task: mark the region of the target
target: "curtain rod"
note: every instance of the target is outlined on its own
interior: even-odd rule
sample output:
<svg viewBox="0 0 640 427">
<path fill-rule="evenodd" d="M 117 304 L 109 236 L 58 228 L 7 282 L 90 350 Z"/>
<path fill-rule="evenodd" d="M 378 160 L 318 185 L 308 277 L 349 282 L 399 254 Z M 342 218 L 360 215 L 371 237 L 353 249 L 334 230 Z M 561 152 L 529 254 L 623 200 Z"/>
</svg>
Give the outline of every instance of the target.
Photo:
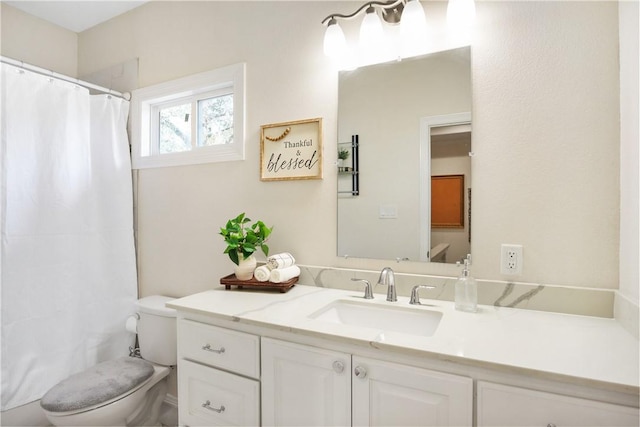
<svg viewBox="0 0 640 427">
<path fill-rule="evenodd" d="M 0 62 L 14 66 L 37 73 L 42 75 L 51 77 L 68 82 L 73 83 L 86 88 L 96 90 L 106 94 L 122 98 L 126 100 L 130 100 L 130 94 L 127 92 L 123 93 L 84 81 L 49 70 L 25 63 L 22 61 L 15 60 L 4 56 L 0 56 Z"/>
</svg>

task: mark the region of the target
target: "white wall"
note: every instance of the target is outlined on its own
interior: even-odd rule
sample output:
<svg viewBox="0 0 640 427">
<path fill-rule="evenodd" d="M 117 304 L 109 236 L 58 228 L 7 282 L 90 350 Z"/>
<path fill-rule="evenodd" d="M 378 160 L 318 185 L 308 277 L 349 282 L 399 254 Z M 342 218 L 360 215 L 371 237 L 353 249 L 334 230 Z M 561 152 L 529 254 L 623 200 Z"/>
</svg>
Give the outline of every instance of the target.
<svg viewBox="0 0 640 427">
<path fill-rule="evenodd" d="M 524 280 L 529 281 L 595 287 L 616 287 L 618 280 L 618 235 L 619 223 L 618 198 L 619 184 L 618 67 L 617 4 L 613 2 L 481 2 L 478 9 L 481 31 L 474 46 L 473 170 L 474 212 L 472 250 L 476 275 L 483 277 L 499 277 L 500 243 L 522 244 L 524 248 Z"/>
<path fill-rule="evenodd" d="M 138 181 L 139 269 L 142 294 L 161 293 L 169 295 L 183 295 L 218 286 L 219 278 L 230 273 L 233 265 L 223 253 L 224 246 L 218 230 L 228 219 L 245 210 L 251 219 L 261 219 L 276 227 L 270 243 L 273 252 L 291 250 L 301 262 L 329 264 L 335 255 L 335 175 L 325 171 L 325 180 L 278 182 L 260 182 L 259 177 L 259 131 L 262 124 L 317 117 L 324 117 L 326 153 L 335 159 L 335 111 L 337 75 L 330 73 L 328 66 L 316 50 L 317 41 L 322 39 L 323 31 L 319 21 L 327 11 L 327 5 L 319 3 L 269 2 L 153 2 L 80 35 L 79 53 L 81 74 L 89 73 L 135 57 L 139 58 L 140 87 L 242 61 L 247 63 L 247 155 L 245 161 L 229 163 L 139 171 Z"/>
<path fill-rule="evenodd" d="M 238 62 L 247 62 L 247 159 L 243 162 L 140 171 L 138 186 L 139 259 L 142 294 L 161 293 L 178 296 L 216 287 L 220 277 L 231 272 L 231 262 L 222 254 L 223 244 L 216 230 L 226 219 L 244 210 L 252 217 L 276 226 L 271 243 L 272 251 L 292 250 L 300 263 L 378 269 L 387 262 L 336 258 L 336 178 L 331 171 L 336 154 L 337 76 L 321 53 L 323 30 L 319 21 L 332 12 L 352 12 L 353 2 L 152 2 L 78 36 L 78 75 L 86 75 L 139 57 L 140 87 Z M 524 244 L 525 261 L 523 281 L 591 287 L 617 288 L 618 283 L 620 163 L 619 92 L 617 4 L 613 2 L 478 2 L 479 32 L 472 51 L 473 77 L 473 109 L 474 273 L 478 278 L 499 279 L 499 243 Z M 325 145 L 325 179 L 315 181 L 259 182 L 259 129 L 262 124 L 323 116 Z M 7 6 L 3 5 L 3 53 L 47 68 L 51 53 L 40 51 L 36 42 L 20 47 L 19 35 L 24 31 L 6 20 Z M 637 259 L 623 262 L 624 292 L 637 298 Z M 447 267 L 413 263 L 393 264 L 397 271 L 456 274 Z M 59 72 L 76 75 L 71 54 L 52 54 L 70 70 L 49 66 Z M 623 183 L 623 202 L 637 200 L 637 191 Z M 623 228 L 637 223 L 630 210 L 631 219 L 623 219 Z M 59 31 L 50 29 L 38 42 L 42 42 Z M 443 7 L 439 3 L 425 2 L 426 9 Z M 623 247 L 637 247 L 637 239 L 633 239 Z M 67 41 L 58 44 L 66 49 L 74 43 Z"/>
<path fill-rule="evenodd" d="M 323 27 L 318 22 L 332 12 L 351 12 L 354 3 L 318 2 L 153 2 L 79 35 L 79 71 L 84 75 L 136 57 L 140 60 L 140 87 L 238 62 L 247 62 L 247 159 L 243 162 L 140 171 L 138 188 L 140 277 L 143 294 L 158 293 L 179 296 L 215 287 L 232 266 L 222 253 L 223 243 L 217 233 L 218 227 L 241 210 L 276 227 L 271 242 L 272 251 L 292 251 L 300 263 L 378 269 L 387 262 L 337 258 L 336 253 L 336 179 L 332 166 L 336 156 L 337 76 L 322 54 Z M 474 275 L 498 280 L 500 243 L 523 244 L 525 253 L 523 281 L 616 289 L 618 283 L 619 201 L 619 98 L 617 4 L 610 2 L 478 2 L 480 30 L 472 51 L 473 76 L 474 212 Z M 323 116 L 325 145 L 324 179 L 319 181 L 259 182 L 259 127 L 263 124 Z M 400 271 L 455 274 L 449 267 L 404 262 L 393 267 Z M 427 10 L 440 4 L 425 3 Z"/>
<path fill-rule="evenodd" d="M 78 38 L 77 34 L 25 13 L 4 3 L 0 3 L 1 26 L 0 49 L 2 56 L 18 60 L 66 75 L 73 77 L 77 77 L 77 46 Z"/>
</svg>

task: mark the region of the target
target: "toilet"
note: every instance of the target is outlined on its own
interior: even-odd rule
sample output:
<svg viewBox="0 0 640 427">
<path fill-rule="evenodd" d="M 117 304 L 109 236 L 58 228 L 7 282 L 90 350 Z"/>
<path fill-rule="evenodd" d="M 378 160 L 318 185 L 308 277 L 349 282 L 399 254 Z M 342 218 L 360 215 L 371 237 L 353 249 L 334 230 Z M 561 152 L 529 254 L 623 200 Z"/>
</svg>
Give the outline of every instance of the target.
<svg viewBox="0 0 640 427">
<path fill-rule="evenodd" d="M 40 404 L 50 422 L 56 426 L 140 426 L 157 425 L 161 406 L 167 391 L 167 377 L 171 369 L 177 362 L 176 337 L 176 311 L 165 307 L 165 303 L 173 298 L 161 296 L 149 296 L 136 301 L 137 319 L 135 326 L 137 332 L 141 358 L 128 356 L 100 363 L 82 372 L 73 375 L 54 386 L 42 397 Z"/>
</svg>

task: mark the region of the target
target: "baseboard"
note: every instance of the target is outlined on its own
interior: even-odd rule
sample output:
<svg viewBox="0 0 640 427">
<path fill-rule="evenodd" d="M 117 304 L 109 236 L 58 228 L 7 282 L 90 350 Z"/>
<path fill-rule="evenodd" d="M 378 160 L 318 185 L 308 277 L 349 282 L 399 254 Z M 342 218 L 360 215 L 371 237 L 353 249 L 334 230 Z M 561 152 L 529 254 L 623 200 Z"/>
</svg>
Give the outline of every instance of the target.
<svg viewBox="0 0 640 427">
<path fill-rule="evenodd" d="M 166 398 L 165 396 L 164 403 L 167 403 L 165 404 L 170 405 L 176 408 L 178 407 L 178 398 L 168 393 L 167 392 Z"/>
</svg>

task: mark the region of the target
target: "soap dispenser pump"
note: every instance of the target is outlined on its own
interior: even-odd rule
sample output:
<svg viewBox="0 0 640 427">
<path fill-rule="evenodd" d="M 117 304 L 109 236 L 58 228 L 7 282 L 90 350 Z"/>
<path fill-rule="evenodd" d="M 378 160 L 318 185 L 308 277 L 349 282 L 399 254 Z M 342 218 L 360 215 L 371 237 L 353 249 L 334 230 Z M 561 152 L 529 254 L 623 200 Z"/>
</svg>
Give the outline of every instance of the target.
<svg viewBox="0 0 640 427">
<path fill-rule="evenodd" d="M 470 274 L 470 254 L 464 261 L 464 265 L 462 271 L 455 284 L 455 309 L 466 312 L 477 312 L 477 282 Z M 457 263 L 458 267 L 460 264 L 458 261 Z"/>
</svg>

